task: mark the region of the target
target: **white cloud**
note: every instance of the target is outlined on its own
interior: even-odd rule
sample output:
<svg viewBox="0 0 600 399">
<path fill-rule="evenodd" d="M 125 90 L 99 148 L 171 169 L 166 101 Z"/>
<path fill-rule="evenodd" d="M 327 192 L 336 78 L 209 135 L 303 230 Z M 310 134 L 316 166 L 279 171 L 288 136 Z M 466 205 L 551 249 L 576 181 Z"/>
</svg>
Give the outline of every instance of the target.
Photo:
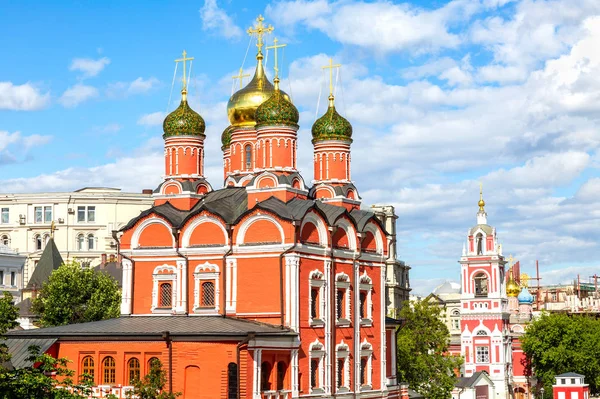
<svg viewBox="0 0 600 399">
<path fill-rule="evenodd" d="M 21 85 L 15 85 L 11 82 L 5 82 L 0 82 L 0 109 L 24 111 L 38 110 L 46 107 L 50 102 L 50 94 L 46 93 L 42 94 L 39 89 L 30 83 L 26 83 Z"/>
<path fill-rule="evenodd" d="M 98 91 L 95 87 L 87 85 L 81 84 L 77 84 L 73 86 L 68 88 L 59 99 L 60 102 L 64 107 L 71 108 L 75 107 L 84 102 L 90 99 L 98 96 Z"/>
<path fill-rule="evenodd" d="M 138 119 L 137 124 L 140 125 L 151 126 L 155 126 L 162 125 L 163 122 L 165 117 L 165 113 L 160 111 L 156 112 L 155 112 L 148 114 L 143 115 Z"/>
<path fill-rule="evenodd" d="M 21 132 L 17 131 L 12 133 L 0 130 L 0 165 L 2 164 L 19 162 L 22 158 L 26 158 L 32 148 L 44 145 L 52 139 L 52 136 L 35 134 L 27 136 L 22 135 Z"/>
<path fill-rule="evenodd" d="M 147 79 L 141 78 L 143 77 L 139 77 L 131 82 L 118 82 L 109 84 L 107 88 L 106 92 L 109 97 L 126 97 L 131 95 L 142 94 L 146 93 L 157 87 L 160 83 L 160 81 L 154 77 L 151 77 Z"/>
<path fill-rule="evenodd" d="M 106 57 L 103 57 L 97 60 L 89 58 L 77 58 L 73 59 L 71 64 L 68 70 L 74 71 L 78 71 L 82 72 L 84 77 L 93 77 L 98 75 L 106 66 L 110 64 L 110 59 Z"/>
<path fill-rule="evenodd" d="M 202 24 L 202 29 L 205 31 L 213 31 L 228 39 L 236 39 L 241 37 L 243 33 L 241 29 L 234 23 L 232 18 L 222 9 L 218 5 L 216 0 L 205 0 L 203 7 L 200 9 L 200 13 Z"/>
</svg>

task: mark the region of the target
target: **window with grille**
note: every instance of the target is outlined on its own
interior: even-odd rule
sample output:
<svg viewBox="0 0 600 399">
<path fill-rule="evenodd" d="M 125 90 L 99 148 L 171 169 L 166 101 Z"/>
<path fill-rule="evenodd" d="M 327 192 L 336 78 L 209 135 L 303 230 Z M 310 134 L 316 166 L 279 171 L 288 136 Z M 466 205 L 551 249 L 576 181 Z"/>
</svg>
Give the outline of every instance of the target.
<svg viewBox="0 0 600 399">
<path fill-rule="evenodd" d="M 319 359 L 312 358 L 310 363 L 311 367 L 310 373 L 311 383 L 311 388 L 317 388 L 318 380 L 319 363 Z"/>
<path fill-rule="evenodd" d="M 286 372 L 287 367 L 285 363 L 281 361 L 277 363 L 277 382 L 276 387 L 277 385 L 277 390 L 279 391 L 284 389 L 284 383 Z"/>
<path fill-rule="evenodd" d="M 311 318 L 315 319 L 318 318 L 318 306 L 319 288 L 315 287 L 311 288 L 311 300 L 310 304 Z"/>
<path fill-rule="evenodd" d="M 359 297 L 359 314 L 361 319 L 367 318 L 366 317 L 366 313 L 365 309 L 367 300 L 367 293 L 363 291 L 361 291 Z"/>
<path fill-rule="evenodd" d="M 479 346 L 477 347 L 476 348 L 476 362 L 479 363 L 489 363 L 489 347 Z"/>
<path fill-rule="evenodd" d="M 361 357 L 360 366 L 360 382 L 361 386 L 367 384 L 367 373 L 368 359 L 365 357 Z"/>
<path fill-rule="evenodd" d="M 267 362 L 263 362 L 261 366 L 261 391 L 269 391 L 271 388 L 270 377 L 271 371 L 271 367 L 269 363 Z"/>
<path fill-rule="evenodd" d="M 237 399 L 238 383 L 238 369 L 236 363 L 229 363 L 228 368 L 228 394 L 227 399 Z"/>
<path fill-rule="evenodd" d="M 344 386 L 344 373 L 345 359 L 341 358 L 337 360 L 337 387 L 339 388 L 343 386 Z"/>
<path fill-rule="evenodd" d="M 133 385 L 136 381 L 140 380 L 141 371 L 140 367 L 140 363 L 138 359 L 136 358 L 131 358 L 128 362 L 128 380 L 130 385 Z"/>
<path fill-rule="evenodd" d="M 108 356 L 104 359 L 103 364 L 103 384 L 111 385 L 115 384 L 116 380 L 116 365 L 115 361 L 113 357 Z"/>
<path fill-rule="evenodd" d="M 250 170 L 252 167 L 252 146 L 250 145 L 246 145 L 245 148 L 245 162 L 246 170 Z"/>
<path fill-rule="evenodd" d="M 159 295 L 159 306 L 165 308 L 173 307 L 172 306 L 172 287 L 171 283 L 162 283 L 160 284 Z"/>
<path fill-rule="evenodd" d="M 344 302 L 345 290 L 339 289 L 338 288 L 336 295 L 336 317 L 338 320 L 344 317 L 344 313 L 343 310 L 344 306 Z"/>
<path fill-rule="evenodd" d="M 201 289 L 202 293 L 201 298 L 201 307 L 215 307 L 215 284 L 211 281 L 201 283 Z"/>
<path fill-rule="evenodd" d="M 93 382 L 94 378 L 94 361 L 92 357 L 93 356 L 85 356 L 82 360 L 82 367 L 81 374 L 88 378 Z"/>
</svg>

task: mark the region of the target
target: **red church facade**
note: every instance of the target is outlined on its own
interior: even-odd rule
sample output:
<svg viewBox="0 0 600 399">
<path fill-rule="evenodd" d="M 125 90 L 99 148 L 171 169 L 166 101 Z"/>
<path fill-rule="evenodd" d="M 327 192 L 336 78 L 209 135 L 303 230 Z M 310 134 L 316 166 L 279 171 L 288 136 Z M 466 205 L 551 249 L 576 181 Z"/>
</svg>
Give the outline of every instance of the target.
<svg viewBox="0 0 600 399">
<path fill-rule="evenodd" d="M 329 397 L 397 397 L 399 393 L 395 368 L 395 321 L 386 318 L 386 263 L 392 239 L 373 212 L 361 210 L 359 193 L 350 178 L 351 124 L 336 112 L 332 91 L 327 111 L 312 127 L 314 150 L 314 183 L 309 187 L 296 168 L 298 112 L 287 94 L 279 89 L 277 72 L 273 86 L 265 74 L 262 61 L 262 36 L 269 31 L 260 18 L 253 31 L 258 37 L 257 67 L 252 81 L 229 99 L 228 114 L 231 125 L 222 134 L 225 188 L 214 189 L 204 176 L 205 123 L 201 116 L 188 106 L 185 83 L 180 106 L 164 120 L 165 179 L 154 192 L 155 204 L 113 235 L 123 259 L 122 317 L 116 319 L 16 333 L 10 339 L 28 338 L 44 340 L 45 350 L 69 359 L 76 375 L 93 374 L 97 398 L 111 393 L 123 398 L 134 379 L 146 373 L 152 358 L 160 359 L 169 377 L 169 388 L 187 398 L 290 398 L 310 396 Z"/>
</svg>

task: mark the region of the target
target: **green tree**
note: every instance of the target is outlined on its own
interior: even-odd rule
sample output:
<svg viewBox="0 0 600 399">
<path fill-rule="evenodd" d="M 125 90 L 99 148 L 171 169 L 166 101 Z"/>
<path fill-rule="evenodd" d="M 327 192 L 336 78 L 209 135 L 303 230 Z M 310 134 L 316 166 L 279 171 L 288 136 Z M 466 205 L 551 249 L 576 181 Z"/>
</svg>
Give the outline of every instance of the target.
<svg viewBox="0 0 600 399">
<path fill-rule="evenodd" d="M 83 268 L 76 262 L 63 264 L 51 274 L 48 281 L 42 287 L 40 293 L 33 303 L 32 310 L 40 316 L 39 324 L 43 327 L 55 326 L 94 321 L 118 317 L 120 312 L 121 295 L 117 282 L 105 273 L 95 271 L 89 268 Z"/>
<path fill-rule="evenodd" d="M 555 375 L 567 372 L 574 372 L 584 375 L 593 395 L 600 393 L 600 320 L 586 315 L 549 314 L 545 313 L 529 325 L 522 339 L 522 347 L 533 373 L 544 387 L 546 399 L 552 397 L 552 387 Z"/>
<path fill-rule="evenodd" d="M 457 381 L 456 372 L 462 364 L 462 359 L 457 356 L 453 356 L 448 353 L 450 334 L 445 324 L 441 319 L 441 307 L 426 301 L 419 301 L 415 302 L 406 302 L 400 312 L 400 318 L 404 320 L 404 325 L 398 333 L 397 345 L 398 355 L 398 380 L 408 384 L 413 389 L 423 395 L 428 399 L 446 399 L 450 397 L 452 389 Z"/>
<path fill-rule="evenodd" d="M 136 397 L 140 399 L 174 399 L 181 395 L 180 393 L 174 393 L 164 392 L 163 390 L 167 380 L 166 374 L 162 367 L 161 361 L 157 359 L 151 362 L 149 373 L 140 380 L 134 382 L 134 390 L 127 393 L 128 398 Z"/>
<path fill-rule="evenodd" d="M 14 328 L 19 325 L 16 320 L 18 316 L 18 309 L 13 304 L 13 296 L 8 292 L 4 292 L 3 297 L 0 297 L 0 341 L 4 339 L 4 334 L 9 330 Z M 9 360 L 8 349 L 4 342 L 0 342 L 0 366 Z"/>
</svg>

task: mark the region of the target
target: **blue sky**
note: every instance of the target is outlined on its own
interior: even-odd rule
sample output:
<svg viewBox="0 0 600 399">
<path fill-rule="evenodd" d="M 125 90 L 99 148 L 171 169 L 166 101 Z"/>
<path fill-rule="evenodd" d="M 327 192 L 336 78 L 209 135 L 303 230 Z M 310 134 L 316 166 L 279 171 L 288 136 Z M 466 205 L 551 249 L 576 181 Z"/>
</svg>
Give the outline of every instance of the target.
<svg viewBox="0 0 600 399">
<path fill-rule="evenodd" d="M 178 83 L 171 95 L 174 61 L 184 49 L 195 58 L 192 69 L 191 104 L 207 121 L 206 173 L 215 188 L 222 183 L 220 134 L 227 125 L 225 107 L 232 90 L 232 75 L 237 72 L 251 43 L 244 70 L 253 71 L 255 49 L 245 31 L 261 13 L 275 28 L 274 36 L 287 45 L 282 58 L 283 89 L 289 92 L 301 112 L 299 165 L 307 181 L 312 181 L 310 131 L 321 92 L 319 114 L 323 112 L 326 88 L 321 68 L 330 56 L 343 65 L 336 88 L 336 105 L 354 126 L 353 177 L 365 202 L 395 204 L 398 214 L 400 257 L 412 265 L 411 282 L 416 293 L 426 293 L 446 279 L 457 280 L 459 259 L 467 229 L 475 223 L 479 181 L 483 181 L 489 223 L 496 226 L 505 254 L 512 253 L 530 275 L 538 258 L 545 281 L 555 283 L 599 272 L 600 179 L 598 175 L 600 136 L 600 5 L 597 0 L 512 1 L 508 0 L 398 1 L 203 1 L 191 2 L 132 1 L 126 2 L 31 2 L 2 4 L 0 29 L 0 47 L 0 192 L 64 191 L 89 186 L 116 186 L 131 191 L 156 187 L 162 173 L 161 122 L 167 108 L 173 109 L 178 101 Z"/>
</svg>

